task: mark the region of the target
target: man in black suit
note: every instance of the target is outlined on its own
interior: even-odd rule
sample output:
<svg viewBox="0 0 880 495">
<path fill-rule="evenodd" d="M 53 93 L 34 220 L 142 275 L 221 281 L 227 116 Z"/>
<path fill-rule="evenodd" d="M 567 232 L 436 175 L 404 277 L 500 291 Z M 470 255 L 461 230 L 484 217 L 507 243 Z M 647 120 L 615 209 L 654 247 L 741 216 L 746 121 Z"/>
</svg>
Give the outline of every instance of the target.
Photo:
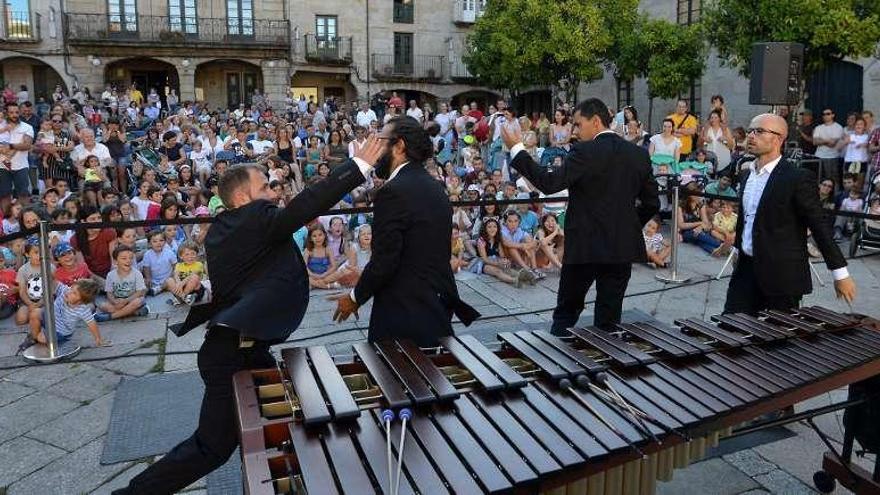
<svg viewBox="0 0 880 495">
<path fill-rule="evenodd" d="M 378 139 L 372 138 L 355 158 L 336 168 L 328 178 L 305 189 L 284 208 L 278 208 L 272 199 L 266 176 L 260 166 L 244 165 L 228 169 L 220 179 L 219 195 L 228 209 L 216 218 L 205 239 L 208 264 L 211 268 L 213 301 L 192 308 L 178 336 L 207 321 L 208 332 L 198 354 L 198 365 L 205 387 L 198 427 L 194 434 L 133 479 L 127 488 L 117 490 L 113 494 L 167 494 L 179 491 L 225 463 L 238 444 L 233 397 L 232 375 L 242 369 L 274 367 L 276 363 L 269 352 L 270 345 L 284 341 L 300 324 L 308 304 L 308 279 L 302 257 L 293 243 L 292 233 L 334 205 L 347 193 L 361 184 L 369 174 L 383 147 Z"/>
<path fill-rule="evenodd" d="M 433 147 L 427 133 L 417 121 L 410 117 L 396 117 L 384 125 L 380 138 L 387 142 L 387 150 L 376 165 L 376 175 L 386 181 L 376 194 L 374 201 L 372 256 L 362 273 L 358 284 L 351 292 L 332 297 L 338 304 L 333 320 L 343 321 L 371 298 L 375 298 L 371 314 L 368 338 L 372 341 L 391 339 L 409 339 L 421 346 L 436 345 L 437 338 L 452 335 L 451 316 L 455 314 L 467 325 L 480 315 L 475 310 L 460 300 L 450 264 L 451 250 L 452 208 L 441 183 L 432 178 L 423 164 L 433 154 Z"/>
<path fill-rule="evenodd" d="M 586 295 L 594 281 L 598 284 L 594 325 L 603 326 L 620 322 L 623 298 L 631 275 L 632 262 L 647 262 L 646 250 L 641 228 L 659 211 L 658 187 L 652 172 L 649 156 L 646 150 L 628 142 L 609 129 L 611 117 L 605 103 L 593 97 L 579 104 L 574 113 L 575 131 L 579 139 L 559 169 L 540 167 L 524 150 L 519 132 L 502 126 L 502 136 L 513 157 L 511 165 L 543 193 L 552 194 L 567 188 L 569 192 L 569 203 L 566 211 L 564 259 L 551 331 L 558 335 L 574 325 L 583 309 Z"/>
<path fill-rule="evenodd" d="M 832 238 L 832 231 L 819 201 L 815 175 L 806 169 L 797 168 L 782 157 L 781 151 L 788 132 L 787 121 L 773 114 L 763 114 L 752 119 L 747 135 L 749 152 L 756 156 L 756 160 L 739 174 L 739 195 L 742 206 L 737 220 L 735 246 L 739 252 L 739 257 L 729 284 L 724 312 L 754 314 L 767 309 L 788 310 L 798 306 L 803 295 L 812 292 L 812 285 L 807 248 L 807 228 L 811 231 L 815 242 L 833 276 L 837 296 L 851 303 L 856 296 L 856 287 L 846 268 L 847 263 Z"/>
</svg>

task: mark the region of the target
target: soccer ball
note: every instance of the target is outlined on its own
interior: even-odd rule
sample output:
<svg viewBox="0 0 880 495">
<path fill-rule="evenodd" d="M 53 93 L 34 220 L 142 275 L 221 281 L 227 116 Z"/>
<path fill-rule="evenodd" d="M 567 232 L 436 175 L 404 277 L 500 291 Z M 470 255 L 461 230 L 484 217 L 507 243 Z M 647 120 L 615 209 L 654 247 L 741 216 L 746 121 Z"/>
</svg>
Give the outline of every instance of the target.
<svg viewBox="0 0 880 495">
<path fill-rule="evenodd" d="M 42 281 L 41 277 L 32 277 L 27 282 L 27 293 L 31 300 L 36 301 L 42 299 L 43 293 L 43 288 Z"/>
</svg>

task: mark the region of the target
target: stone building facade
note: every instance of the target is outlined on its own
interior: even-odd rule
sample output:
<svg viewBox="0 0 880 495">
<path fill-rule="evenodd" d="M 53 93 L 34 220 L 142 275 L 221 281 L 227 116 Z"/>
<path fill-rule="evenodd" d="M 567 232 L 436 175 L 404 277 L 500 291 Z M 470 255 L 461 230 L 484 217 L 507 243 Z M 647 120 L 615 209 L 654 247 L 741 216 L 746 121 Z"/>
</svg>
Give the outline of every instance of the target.
<svg viewBox="0 0 880 495">
<path fill-rule="evenodd" d="M 4 84 L 8 84 L 17 92 L 23 84 L 27 88 L 31 99 L 44 98 L 48 101 L 59 83 L 65 91 L 73 81 L 70 67 L 65 63 L 63 34 L 61 20 L 60 0 L 32 0 L 14 8 L 12 2 L 5 2 L 0 7 L 3 11 L 0 21 L 0 75 Z"/>
<path fill-rule="evenodd" d="M 485 101 L 498 94 L 476 86 L 461 60 L 467 34 L 484 7 L 484 0 L 291 0 L 293 42 L 291 86 L 296 94 L 313 94 L 321 99 L 327 96 L 340 96 L 346 100 L 365 99 L 377 93 L 389 94 L 395 90 L 404 97 L 422 102 L 450 101 L 457 102 L 473 97 Z"/>
</svg>

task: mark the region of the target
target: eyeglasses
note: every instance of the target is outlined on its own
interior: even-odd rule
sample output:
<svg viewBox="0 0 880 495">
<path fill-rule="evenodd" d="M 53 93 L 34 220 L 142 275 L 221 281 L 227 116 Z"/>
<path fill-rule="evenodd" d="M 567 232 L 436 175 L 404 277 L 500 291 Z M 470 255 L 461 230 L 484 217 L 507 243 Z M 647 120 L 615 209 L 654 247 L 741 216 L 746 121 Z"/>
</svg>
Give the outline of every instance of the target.
<svg viewBox="0 0 880 495">
<path fill-rule="evenodd" d="M 827 115 L 828 116 L 833 115 L 833 112 L 823 112 L 822 116 L 823 115 Z"/>
<path fill-rule="evenodd" d="M 746 133 L 747 135 L 755 133 L 756 134 L 763 134 L 767 133 L 772 134 L 779 136 L 782 136 L 782 134 L 776 131 L 774 131 L 769 129 L 759 128 L 749 128 Z"/>
</svg>

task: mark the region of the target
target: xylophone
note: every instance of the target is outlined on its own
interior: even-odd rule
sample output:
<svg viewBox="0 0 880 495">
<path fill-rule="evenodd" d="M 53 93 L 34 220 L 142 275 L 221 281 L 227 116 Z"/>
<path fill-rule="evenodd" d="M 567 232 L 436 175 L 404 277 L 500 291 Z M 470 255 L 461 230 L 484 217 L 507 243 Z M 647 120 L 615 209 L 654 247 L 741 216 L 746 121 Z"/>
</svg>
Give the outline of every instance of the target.
<svg viewBox="0 0 880 495">
<path fill-rule="evenodd" d="M 657 480 L 670 480 L 674 471 L 704 456 L 733 426 L 809 398 L 880 373 L 880 333 L 864 324 L 862 319 L 817 307 L 805 307 L 793 312 L 766 311 L 758 317 L 738 314 L 715 316 L 712 323 L 691 319 L 676 320 L 674 328 L 654 321 L 616 325 L 615 329 L 573 328 L 561 339 L 539 330 L 499 333 L 497 349 L 492 350 L 468 334 L 444 338 L 436 348 L 422 349 L 407 341 L 355 344 L 350 362 L 335 362 L 323 346 L 284 349 L 277 369 L 241 371 L 234 377 L 246 494 L 255 495 L 286 493 L 332 494 L 337 493 L 467 494 L 506 492 L 564 495 L 652 494 Z M 408 423 L 393 418 L 403 411 Z"/>
</svg>

